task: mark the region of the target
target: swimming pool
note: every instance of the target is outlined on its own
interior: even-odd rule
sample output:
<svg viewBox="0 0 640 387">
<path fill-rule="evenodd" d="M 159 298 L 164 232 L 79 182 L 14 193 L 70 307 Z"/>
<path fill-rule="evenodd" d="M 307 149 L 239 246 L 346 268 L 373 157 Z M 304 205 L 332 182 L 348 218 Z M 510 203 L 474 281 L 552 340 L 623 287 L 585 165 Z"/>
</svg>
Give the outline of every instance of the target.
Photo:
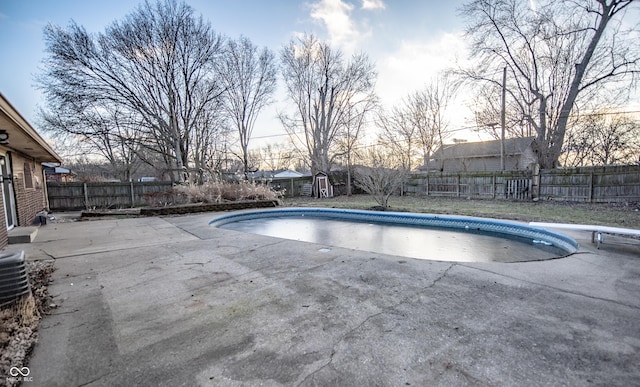
<svg viewBox="0 0 640 387">
<path fill-rule="evenodd" d="M 478 262 L 515 262 L 550 259 L 567 256 L 577 251 L 578 245 L 573 239 L 565 235 L 515 222 L 473 217 L 409 213 L 319 208 L 279 208 L 275 209 L 243 211 L 223 215 L 210 220 L 209 225 L 226 229 L 276 237 L 414 258 L 447 261 Z"/>
</svg>

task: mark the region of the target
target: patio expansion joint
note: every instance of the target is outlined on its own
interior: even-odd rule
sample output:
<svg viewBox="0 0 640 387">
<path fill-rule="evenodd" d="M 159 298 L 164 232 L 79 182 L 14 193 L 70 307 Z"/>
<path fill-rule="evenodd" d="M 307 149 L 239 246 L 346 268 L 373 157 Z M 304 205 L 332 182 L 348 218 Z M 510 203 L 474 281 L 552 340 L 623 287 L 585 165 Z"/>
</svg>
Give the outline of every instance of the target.
<svg viewBox="0 0 640 387">
<path fill-rule="evenodd" d="M 107 372 L 93 379 L 78 385 L 80 387 L 82 387 L 90 385 L 99 381 L 103 378 L 112 374 L 112 372 Z"/>
<path fill-rule="evenodd" d="M 35 253 L 35 258 L 30 256 L 32 253 L 26 251 L 25 252 L 25 258 L 30 261 L 43 261 L 56 260 L 56 257 L 46 251 L 44 248 L 38 247 L 33 253 Z M 39 257 L 38 258 L 37 253 L 40 253 L 47 257 Z"/>
<path fill-rule="evenodd" d="M 158 243 L 154 242 L 147 244 L 137 245 L 118 248 L 114 248 L 106 247 L 103 249 L 96 251 L 91 251 L 75 253 L 57 256 L 57 257 L 45 252 L 47 255 L 56 260 L 60 259 L 71 258 L 96 255 L 107 253 L 116 252 L 139 249 L 140 248 L 148 248 L 161 246 L 165 246 L 169 247 L 173 245 L 185 242 L 186 241 L 176 240 L 177 241 L 164 242 Z"/>
<path fill-rule="evenodd" d="M 196 238 L 201 241 L 208 240 L 204 238 L 203 238 L 187 229 L 188 228 L 181 227 L 180 225 L 172 224 L 164 219 L 162 220 L 168 223 L 166 224 L 170 224 L 173 226 L 190 235 Z"/>
<path fill-rule="evenodd" d="M 460 266 L 467 268 L 471 270 L 475 270 L 493 274 L 502 277 L 538 286 L 542 288 L 550 289 L 562 293 L 604 302 L 611 303 L 636 310 L 640 310 L 640 307 L 635 305 L 629 304 L 612 299 L 590 295 L 585 293 L 570 290 L 550 285 L 505 274 L 486 269 L 483 269 L 475 266 L 460 264 Z"/>
<path fill-rule="evenodd" d="M 47 315 L 53 316 L 66 315 L 75 313 L 80 311 L 79 307 L 74 309 L 69 311 L 58 312 L 50 313 Z"/>
</svg>

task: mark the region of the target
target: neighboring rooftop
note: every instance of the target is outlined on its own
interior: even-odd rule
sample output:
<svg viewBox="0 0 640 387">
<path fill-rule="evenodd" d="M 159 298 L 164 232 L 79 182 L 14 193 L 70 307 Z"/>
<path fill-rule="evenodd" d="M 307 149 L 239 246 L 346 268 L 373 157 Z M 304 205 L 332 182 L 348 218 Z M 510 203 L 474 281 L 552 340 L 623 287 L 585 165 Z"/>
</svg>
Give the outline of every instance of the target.
<svg viewBox="0 0 640 387">
<path fill-rule="evenodd" d="M 465 142 L 454 144 L 446 144 L 433 153 L 432 158 L 435 159 L 477 158 L 488 157 L 499 157 L 501 153 L 501 140 L 490 140 L 492 141 L 474 142 Z M 515 155 L 524 153 L 528 147 L 534 145 L 535 137 L 528 137 L 524 138 L 513 138 L 504 140 L 505 150 L 505 155 Z"/>
</svg>

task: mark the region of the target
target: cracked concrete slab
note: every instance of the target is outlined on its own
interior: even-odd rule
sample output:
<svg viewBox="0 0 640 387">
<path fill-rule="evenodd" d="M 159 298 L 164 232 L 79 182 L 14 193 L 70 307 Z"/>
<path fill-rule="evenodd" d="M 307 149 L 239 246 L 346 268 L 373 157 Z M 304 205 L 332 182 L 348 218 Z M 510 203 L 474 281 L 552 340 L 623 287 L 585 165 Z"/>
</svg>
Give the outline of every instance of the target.
<svg viewBox="0 0 640 387">
<path fill-rule="evenodd" d="M 640 383 L 640 250 L 635 246 L 621 250 L 611 245 L 595 251 L 584 237 L 580 253 L 561 259 L 529 263 L 479 264 L 427 261 L 208 228 L 207 221 L 216 214 L 201 214 L 192 216 L 106 220 L 57 225 L 41 232 L 33 250 L 58 258 L 51 291 L 60 307 L 42 321 L 39 342 L 29 365 L 34 386 L 105 385 L 193 386 L 440 385 L 634 385 Z M 81 234 L 92 240 L 83 245 Z"/>
<path fill-rule="evenodd" d="M 66 223 L 52 223 L 39 229 L 39 234 L 36 240 L 30 244 L 12 246 L 12 248 L 23 249 L 32 259 L 61 258 L 72 256 L 79 256 L 108 251 L 125 250 L 161 244 L 198 240 L 199 238 L 171 224 L 160 218 L 150 217 L 148 218 L 132 218 L 86 221 Z"/>
</svg>

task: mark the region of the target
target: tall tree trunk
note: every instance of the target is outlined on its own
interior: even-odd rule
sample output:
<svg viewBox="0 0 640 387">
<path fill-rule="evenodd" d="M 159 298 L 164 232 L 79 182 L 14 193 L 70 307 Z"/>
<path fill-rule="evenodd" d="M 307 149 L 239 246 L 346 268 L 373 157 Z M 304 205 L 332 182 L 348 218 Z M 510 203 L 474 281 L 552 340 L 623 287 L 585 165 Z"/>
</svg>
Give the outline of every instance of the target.
<svg viewBox="0 0 640 387">
<path fill-rule="evenodd" d="M 558 160 L 561 154 L 569 116 L 574 106 L 575 102 L 580 90 L 580 86 L 587 68 L 609 21 L 610 21 L 616 2 L 612 2 L 612 4 L 607 4 L 606 0 L 599 0 L 602 10 L 601 18 L 587 49 L 580 63 L 575 64 L 575 74 L 566 98 L 562 106 L 559 116 L 556 129 L 546 144 L 548 151 L 548 156 L 545 158 L 544 163 L 540 163 L 542 168 L 547 169 L 554 168 L 558 165 Z"/>
<path fill-rule="evenodd" d="M 352 195 L 351 182 L 351 159 L 350 155 L 351 151 L 349 150 L 347 153 L 347 196 L 351 196 Z"/>
</svg>

